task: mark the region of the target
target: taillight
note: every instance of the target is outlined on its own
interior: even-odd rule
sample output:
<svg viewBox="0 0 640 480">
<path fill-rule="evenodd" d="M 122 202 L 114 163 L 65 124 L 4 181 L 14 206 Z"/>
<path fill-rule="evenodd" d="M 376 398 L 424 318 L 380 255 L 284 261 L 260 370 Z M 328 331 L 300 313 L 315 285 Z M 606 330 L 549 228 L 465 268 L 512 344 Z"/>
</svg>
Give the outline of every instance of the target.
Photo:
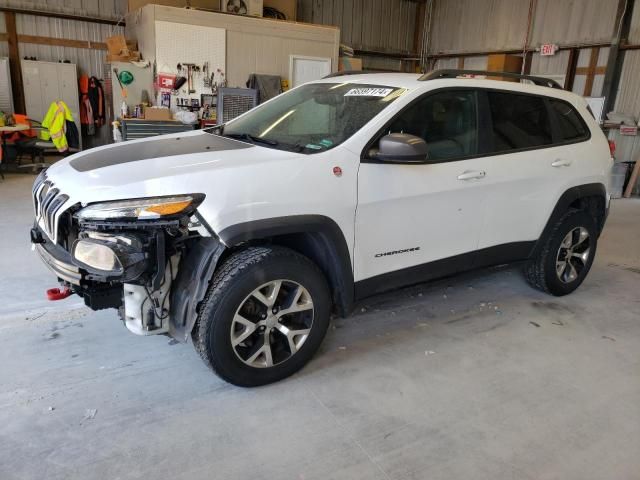
<svg viewBox="0 0 640 480">
<path fill-rule="evenodd" d="M 611 140 L 608 140 L 608 142 L 610 150 L 611 157 L 614 157 L 616 149 L 616 146 L 615 141 Z"/>
</svg>

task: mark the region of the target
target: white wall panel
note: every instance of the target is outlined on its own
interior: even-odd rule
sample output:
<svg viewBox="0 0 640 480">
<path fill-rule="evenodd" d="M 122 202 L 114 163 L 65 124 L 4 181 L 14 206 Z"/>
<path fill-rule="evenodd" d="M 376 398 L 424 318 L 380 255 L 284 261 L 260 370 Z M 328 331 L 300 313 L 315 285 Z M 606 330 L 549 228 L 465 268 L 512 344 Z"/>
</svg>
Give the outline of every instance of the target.
<svg viewBox="0 0 640 480">
<path fill-rule="evenodd" d="M 531 74 L 550 75 L 565 75 L 569 57 L 569 51 L 567 50 L 557 52 L 554 56 L 542 56 L 537 53 L 533 54 L 531 65 Z"/>
<path fill-rule="evenodd" d="M 640 116 L 640 96 L 638 89 L 640 74 L 640 50 L 626 51 L 620 82 L 618 93 L 616 98 L 615 111 L 622 112 L 633 115 L 637 120 Z"/>
<path fill-rule="evenodd" d="M 464 68 L 471 70 L 486 70 L 487 68 L 488 56 L 474 56 L 472 57 L 466 57 L 464 61 Z M 458 67 L 453 67 L 456 68 Z"/>
<path fill-rule="evenodd" d="M 248 78 L 251 73 L 275 74 L 287 79 L 289 75 L 289 55 L 302 55 L 318 57 L 330 57 L 332 61 L 332 68 L 337 71 L 337 64 L 339 33 L 338 29 L 324 26 L 318 26 L 233 15 L 225 15 L 156 5 L 145 7 L 140 11 L 127 15 L 127 35 L 137 39 L 139 34 L 151 38 L 145 25 L 152 17 L 154 21 L 164 21 L 184 24 L 186 29 L 191 25 L 226 29 L 226 69 L 228 85 L 232 87 L 244 87 Z M 149 46 L 145 50 L 152 50 Z"/>
</svg>

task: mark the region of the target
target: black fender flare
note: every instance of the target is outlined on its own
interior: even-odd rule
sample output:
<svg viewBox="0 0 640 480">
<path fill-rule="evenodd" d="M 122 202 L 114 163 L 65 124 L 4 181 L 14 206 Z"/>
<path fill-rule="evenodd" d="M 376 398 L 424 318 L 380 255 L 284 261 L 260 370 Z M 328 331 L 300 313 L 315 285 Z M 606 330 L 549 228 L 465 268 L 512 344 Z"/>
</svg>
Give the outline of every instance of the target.
<svg viewBox="0 0 640 480">
<path fill-rule="evenodd" d="M 291 215 L 293 216 L 276 217 L 245 222 L 226 227 L 217 234 L 222 242 L 230 248 L 244 242 L 282 238 L 293 235 L 299 237 L 299 244 L 284 244 L 310 257 L 315 261 L 328 278 L 334 302 L 340 315 L 344 316 L 348 315 L 353 307 L 354 297 L 354 284 L 353 271 L 349 249 L 343 232 L 336 222 L 327 216 L 319 215 Z"/>
<path fill-rule="evenodd" d="M 184 258 L 180 260 L 179 270 L 173 283 L 170 298 L 169 335 L 181 342 L 186 342 L 197 320 L 199 305 L 206 295 L 216 267 L 225 247 L 216 237 L 203 237 L 195 243 Z"/>
<path fill-rule="evenodd" d="M 542 247 L 546 238 L 556 222 L 569 208 L 574 202 L 582 198 L 589 197 L 598 196 L 602 197 L 606 206 L 606 187 L 601 183 L 592 183 L 575 186 L 568 189 L 560 196 L 549 218 L 530 255 L 531 258 L 538 253 Z M 599 231 L 604 225 L 599 225 Z M 605 217 L 602 221 L 604 224 Z"/>
</svg>

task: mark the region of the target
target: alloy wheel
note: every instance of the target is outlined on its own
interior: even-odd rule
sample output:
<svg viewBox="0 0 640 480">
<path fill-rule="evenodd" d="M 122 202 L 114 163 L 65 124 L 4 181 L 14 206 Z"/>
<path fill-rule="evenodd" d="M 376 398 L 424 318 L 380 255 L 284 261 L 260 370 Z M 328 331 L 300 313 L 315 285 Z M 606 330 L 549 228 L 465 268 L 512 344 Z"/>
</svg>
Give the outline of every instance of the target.
<svg viewBox="0 0 640 480">
<path fill-rule="evenodd" d="M 589 259 L 591 247 L 590 237 L 588 231 L 583 227 L 576 227 L 569 232 L 564 238 L 559 247 L 556 258 L 556 273 L 560 281 L 564 283 L 570 283 L 576 280 L 582 271 L 586 266 Z"/>
<path fill-rule="evenodd" d="M 277 365 L 287 360 L 297 353 L 308 338 L 313 324 L 314 308 L 311 296 L 307 290 L 297 282 L 282 279 L 272 281 L 259 286 L 245 298 L 237 310 L 231 323 L 230 340 L 235 353 L 242 362 L 254 368 L 265 368 Z"/>
</svg>

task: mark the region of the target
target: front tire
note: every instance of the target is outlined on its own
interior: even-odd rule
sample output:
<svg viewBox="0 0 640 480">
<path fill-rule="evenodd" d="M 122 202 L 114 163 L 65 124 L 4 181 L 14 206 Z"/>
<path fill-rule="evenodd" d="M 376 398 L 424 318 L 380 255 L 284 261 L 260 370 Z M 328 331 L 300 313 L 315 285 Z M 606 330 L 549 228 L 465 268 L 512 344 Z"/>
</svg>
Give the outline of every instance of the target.
<svg viewBox="0 0 640 480">
<path fill-rule="evenodd" d="M 275 247 L 251 247 L 230 256 L 218 270 L 200 308 L 199 318 L 192 336 L 196 349 L 204 361 L 221 378 L 237 386 L 250 387 L 271 383 L 292 375 L 309 361 L 320 346 L 329 325 L 330 297 L 325 278 L 316 265 L 307 258 L 289 249 Z"/>
<path fill-rule="evenodd" d="M 583 282 L 591 267 L 595 256 L 598 237 L 597 227 L 592 217 L 582 210 L 570 210 L 561 217 L 554 225 L 538 254 L 525 266 L 525 275 L 528 281 L 533 287 L 556 296 L 562 296 L 571 293 Z"/>
</svg>

